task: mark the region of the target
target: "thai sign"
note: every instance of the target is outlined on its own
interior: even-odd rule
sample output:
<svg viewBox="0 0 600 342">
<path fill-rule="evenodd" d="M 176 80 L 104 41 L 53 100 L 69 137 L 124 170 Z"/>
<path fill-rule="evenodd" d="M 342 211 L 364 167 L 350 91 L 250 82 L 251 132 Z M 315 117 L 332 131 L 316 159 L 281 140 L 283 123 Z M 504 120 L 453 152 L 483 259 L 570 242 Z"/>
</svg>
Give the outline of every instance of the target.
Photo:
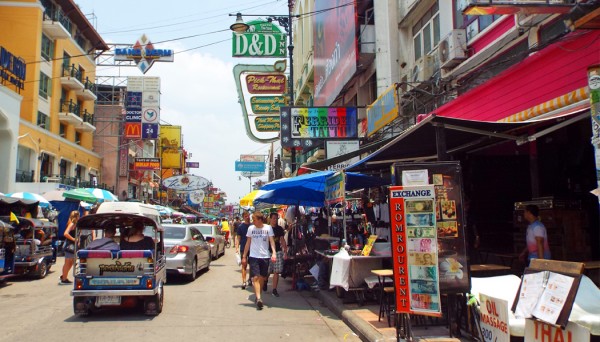
<svg viewBox="0 0 600 342">
<path fill-rule="evenodd" d="M 324 189 L 325 197 L 325 201 L 328 205 L 344 201 L 345 183 L 345 174 L 342 172 L 338 172 L 331 176 L 326 179 L 325 184 L 325 191 Z"/>
<path fill-rule="evenodd" d="M 366 108 L 367 117 L 367 134 L 370 136 L 382 128 L 397 117 L 398 117 L 398 101 L 397 97 L 396 86 L 392 84 L 384 93 L 379 96 L 375 102 Z"/>
<path fill-rule="evenodd" d="M 286 76 L 282 74 L 250 74 L 246 76 L 246 82 L 247 88 L 249 93 L 254 94 L 281 94 L 285 93 L 286 87 Z"/>
<path fill-rule="evenodd" d="M 283 147 L 293 147 L 312 148 L 324 140 L 333 139 L 340 139 L 357 138 L 358 134 L 357 129 L 357 109 L 353 107 L 282 107 L 281 112 L 281 143 Z"/>
<path fill-rule="evenodd" d="M 287 35 L 282 32 L 280 28 L 270 22 L 257 20 L 247 23 L 249 27 L 248 31 L 244 33 L 233 33 L 232 46 L 233 49 L 232 54 L 233 57 L 249 57 L 278 58 L 287 56 Z"/>
<path fill-rule="evenodd" d="M 144 74 L 148 71 L 155 61 L 166 62 L 173 62 L 174 58 L 173 50 L 167 49 L 156 49 L 144 33 L 136 42 L 134 45 L 128 48 L 115 48 L 114 57 L 114 61 L 133 61 Z"/>
<path fill-rule="evenodd" d="M 180 150 L 181 144 L 181 126 L 161 126 L 160 133 L 160 146 L 162 162 L 162 168 L 175 168 L 177 169 L 181 168 L 181 154 Z"/>
<path fill-rule="evenodd" d="M 14 55 L 6 49 L 4 47 L 0 47 L 0 80 L 2 85 L 11 84 L 14 86 L 16 90 L 24 89 L 24 84 L 26 76 L 26 65 L 25 61 L 21 58 Z"/>
<path fill-rule="evenodd" d="M 390 186 L 390 216 L 392 220 L 391 238 L 392 242 L 392 254 L 394 277 L 396 292 L 396 309 L 398 313 L 420 313 L 437 316 L 441 315 L 441 298 L 440 294 L 437 261 L 437 243 L 435 223 L 435 192 L 433 186 L 428 185 L 419 187 L 401 186 Z"/>
<path fill-rule="evenodd" d="M 137 171 L 146 170 L 159 170 L 160 168 L 160 158 L 135 158 L 134 165 L 134 170 L 139 170 Z"/>
<path fill-rule="evenodd" d="M 314 2 L 313 32 L 314 50 L 314 81 L 315 85 L 314 104 L 320 106 L 326 106 L 331 104 L 353 76 L 357 69 L 357 45 L 356 32 L 357 18 L 355 6 L 357 2 L 349 3 L 345 0 L 320 0 Z"/>
<path fill-rule="evenodd" d="M 199 190 L 206 187 L 210 182 L 206 178 L 198 176 L 192 175 L 180 175 L 167 178 L 163 181 L 163 185 L 169 189 L 177 190 L 182 191 L 192 191 Z"/>
<path fill-rule="evenodd" d="M 254 114 L 279 114 L 280 108 L 287 104 L 287 98 L 284 96 L 254 96 L 250 98 L 251 109 Z"/>
<path fill-rule="evenodd" d="M 255 120 L 255 124 L 257 131 L 262 132 L 279 132 L 280 130 L 280 118 L 277 116 L 264 116 L 260 117 L 256 117 Z"/>
</svg>

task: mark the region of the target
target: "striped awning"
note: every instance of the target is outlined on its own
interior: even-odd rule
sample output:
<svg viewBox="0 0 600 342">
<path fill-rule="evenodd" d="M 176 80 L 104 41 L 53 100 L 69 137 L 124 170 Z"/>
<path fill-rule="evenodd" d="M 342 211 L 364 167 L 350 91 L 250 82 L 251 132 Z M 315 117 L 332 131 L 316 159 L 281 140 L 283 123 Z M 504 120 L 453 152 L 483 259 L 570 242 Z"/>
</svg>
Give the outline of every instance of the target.
<svg viewBox="0 0 600 342">
<path fill-rule="evenodd" d="M 558 110 L 589 98 L 589 87 L 583 87 L 551 100 L 542 103 L 497 121 L 506 123 L 513 122 L 520 122 L 530 120 L 542 115 Z"/>
</svg>

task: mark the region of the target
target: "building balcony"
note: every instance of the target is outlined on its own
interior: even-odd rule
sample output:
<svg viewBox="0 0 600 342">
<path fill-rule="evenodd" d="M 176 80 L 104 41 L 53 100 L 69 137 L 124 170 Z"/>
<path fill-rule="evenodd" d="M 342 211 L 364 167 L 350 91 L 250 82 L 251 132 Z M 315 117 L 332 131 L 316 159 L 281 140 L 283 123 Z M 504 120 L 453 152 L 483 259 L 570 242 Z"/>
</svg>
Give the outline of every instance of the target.
<svg viewBox="0 0 600 342">
<path fill-rule="evenodd" d="M 81 91 L 85 89 L 82 78 L 81 71 L 76 68 L 74 63 L 71 65 L 63 65 L 63 70 L 61 78 L 61 85 L 70 90 Z"/>
<path fill-rule="evenodd" d="M 93 114 L 88 112 L 85 109 L 80 116 L 83 121 L 79 124 L 75 126 L 75 129 L 79 131 L 86 132 L 94 132 L 96 129 L 93 122 Z"/>
<path fill-rule="evenodd" d="M 59 117 L 60 122 L 71 124 L 77 127 L 83 123 L 83 119 L 80 116 L 80 109 L 79 105 L 71 100 L 69 101 L 61 100 L 60 104 Z"/>
<path fill-rule="evenodd" d="M 97 97 L 95 93 L 96 91 L 96 85 L 92 82 L 86 77 L 86 78 L 83 82 L 84 89 L 82 91 L 78 91 L 76 95 L 80 99 L 86 101 L 96 101 Z"/>
<path fill-rule="evenodd" d="M 50 37 L 49 38 L 54 40 L 59 39 L 65 39 L 71 37 L 71 30 L 72 24 L 69 18 L 59 9 L 52 5 L 49 5 L 44 12 L 42 26 L 43 32 Z"/>
</svg>

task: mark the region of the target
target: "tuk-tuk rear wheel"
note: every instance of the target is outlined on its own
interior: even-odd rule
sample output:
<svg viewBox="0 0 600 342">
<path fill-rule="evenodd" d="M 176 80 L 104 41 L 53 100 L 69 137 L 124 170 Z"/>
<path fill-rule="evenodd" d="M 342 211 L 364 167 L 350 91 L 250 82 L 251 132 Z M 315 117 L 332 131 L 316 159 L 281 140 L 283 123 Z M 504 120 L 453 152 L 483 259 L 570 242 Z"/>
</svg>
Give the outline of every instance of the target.
<svg viewBox="0 0 600 342">
<path fill-rule="evenodd" d="M 42 279 L 47 275 L 49 270 L 47 262 L 44 260 L 38 265 L 38 269 L 34 276 L 34 277 L 38 279 Z"/>
</svg>

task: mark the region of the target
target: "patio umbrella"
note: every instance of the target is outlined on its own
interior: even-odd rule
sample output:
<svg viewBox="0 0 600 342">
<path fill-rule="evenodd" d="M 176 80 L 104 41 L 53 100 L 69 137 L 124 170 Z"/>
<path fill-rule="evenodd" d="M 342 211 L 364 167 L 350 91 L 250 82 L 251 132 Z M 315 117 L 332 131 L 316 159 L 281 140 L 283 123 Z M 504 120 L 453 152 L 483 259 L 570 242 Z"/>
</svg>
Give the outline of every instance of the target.
<svg viewBox="0 0 600 342">
<path fill-rule="evenodd" d="M 263 186 L 261 190 L 295 189 L 300 188 L 305 188 L 317 191 L 324 192 L 326 179 L 334 174 L 334 171 L 321 171 L 290 178 L 278 179 Z M 352 190 L 380 186 L 390 184 L 390 182 L 378 177 L 374 177 L 352 172 L 346 172 L 346 190 Z"/>
<path fill-rule="evenodd" d="M 39 201 L 39 206 L 46 208 L 51 206 L 48 200 L 39 194 L 27 192 L 19 192 L 15 193 L 7 194 L 8 197 L 23 199 L 30 200 Z"/>
<path fill-rule="evenodd" d="M 265 193 L 265 191 L 261 190 L 255 190 L 242 197 L 239 202 L 240 206 L 246 207 L 253 206 L 253 202 L 255 198 Z"/>
<path fill-rule="evenodd" d="M 294 188 L 279 189 L 264 191 L 264 193 L 254 199 L 254 203 L 264 203 L 288 205 L 298 205 L 310 207 L 320 207 L 324 206 L 325 198 L 324 192 L 298 186 Z"/>
<path fill-rule="evenodd" d="M 88 202 L 91 203 L 95 203 L 97 202 L 97 198 L 90 192 L 82 188 L 76 188 L 78 189 L 74 189 L 63 192 L 63 197 L 65 198 Z"/>
<path fill-rule="evenodd" d="M 94 188 L 86 188 L 84 189 L 90 192 L 90 193 L 96 197 L 99 202 L 106 202 L 104 201 L 111 202 L 118 201 L 118 197 L 109 191 L 104 189 Z"/>
<path fill-rule="evenodd" d="M 64 189 L 60 189 L 58 190 L 54 190 L 43 193 L 42 196 L 48 200 L 49 201 L 64 201 L 65 199 L 66 198 L 62 195 L 65 191 Z"/>
</svg>

